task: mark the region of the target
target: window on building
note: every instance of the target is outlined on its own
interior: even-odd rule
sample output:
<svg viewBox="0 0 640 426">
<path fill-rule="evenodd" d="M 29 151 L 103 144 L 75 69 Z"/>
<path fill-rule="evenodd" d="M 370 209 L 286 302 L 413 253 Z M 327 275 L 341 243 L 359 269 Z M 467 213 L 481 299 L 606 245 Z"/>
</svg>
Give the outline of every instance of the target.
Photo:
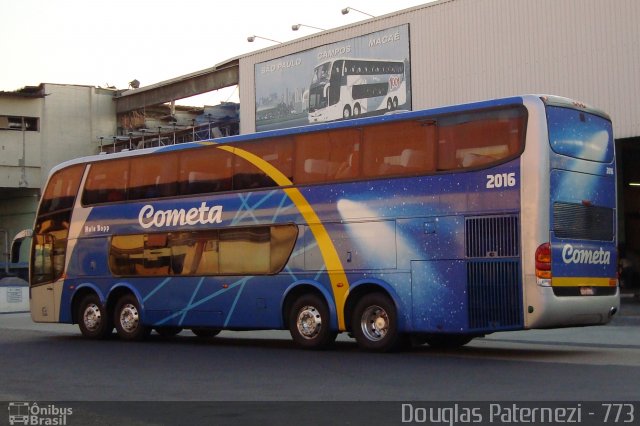
<svg viewBox="0 0 640 426">
<path fill-rule="evenodd" d="M 8 116 L 0 115 L 0 130 L 13 130 L 22 131 L 23 129 L 26 131 L 39 131 L 39 118 L 35 117 L 13 116 Z"/>
</svg>

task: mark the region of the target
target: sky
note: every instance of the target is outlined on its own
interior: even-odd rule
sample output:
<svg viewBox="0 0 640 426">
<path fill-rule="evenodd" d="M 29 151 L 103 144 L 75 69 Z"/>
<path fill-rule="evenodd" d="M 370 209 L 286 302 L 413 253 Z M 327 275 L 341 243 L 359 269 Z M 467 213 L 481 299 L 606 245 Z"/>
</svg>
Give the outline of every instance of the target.
<svg viewBox="0 0 640 426">
<path fill-rule="evenodd" d="M 258 37 L 252 44 L 246 38 L 253 35 L 284 42 L 312 34 L 318 30 L 303 26 L 297 32 L 290 29 L 294 23 L 325 29 L 336 28 L 370 18 L 357 10 L 378 16 L 430 2 L 426 0 L 227 0 L 12 0 L 3 4 L 0 31 L 0 51 L 4 53 L 0 71 L 0 91 L 14 91 L 26 86 L 36 86 L 42 83 L 72 84 L 127 89 L 130 81 L 137 79 L 143 87 L 211 67 L 229 59 L 276 44 Z M 222 101 L 237 101 L 237 89 L 232 87 L 201 96 L 194 104 L 214 105 Z M 340 11 L 347 7 L 354 8 L 345 16 Z"/>
</svg>

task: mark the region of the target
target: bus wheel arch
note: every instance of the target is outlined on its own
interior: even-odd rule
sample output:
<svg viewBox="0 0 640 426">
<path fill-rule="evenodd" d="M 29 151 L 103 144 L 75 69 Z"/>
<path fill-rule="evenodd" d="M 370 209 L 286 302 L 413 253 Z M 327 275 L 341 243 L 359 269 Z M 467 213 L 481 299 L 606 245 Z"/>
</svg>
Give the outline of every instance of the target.
<svg viewBox="0 0 640 426">
<path fill-rule="evenodd" d="M 324 294 L 314 286 L 308 285 L 301 285 L 288 292 L 283 305 L 283 321 L 288 328 L 295 343 L 306 349 L 323 349 L 332 345 L 337 336 L 337 332 L 332 326 L 332 310 Z"/>
</svg>

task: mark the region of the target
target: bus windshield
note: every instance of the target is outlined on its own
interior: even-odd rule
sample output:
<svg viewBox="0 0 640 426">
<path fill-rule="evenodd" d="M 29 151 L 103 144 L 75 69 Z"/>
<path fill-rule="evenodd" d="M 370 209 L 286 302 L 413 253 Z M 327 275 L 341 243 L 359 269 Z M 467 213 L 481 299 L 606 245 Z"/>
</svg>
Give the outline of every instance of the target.
<svg viewBox="0 0 640 426">
<path fill-rule="evenodd" d="M 614 155 L 612 127 L 611 122 L 597 115 L 562 107 L 551 106 L 546 109 L 549 129 L 549 141 L 554 152 L 575 158 L 608 163 L 612 161 Z"/>
<path fill-rule="evenodd" d="M 331 62 L 327 62 L 318 66 L 314 69 L 314 73 L 312 79 L 312 83 L 315 83 L 327 81 L 329 77 Z"/>
</svg>

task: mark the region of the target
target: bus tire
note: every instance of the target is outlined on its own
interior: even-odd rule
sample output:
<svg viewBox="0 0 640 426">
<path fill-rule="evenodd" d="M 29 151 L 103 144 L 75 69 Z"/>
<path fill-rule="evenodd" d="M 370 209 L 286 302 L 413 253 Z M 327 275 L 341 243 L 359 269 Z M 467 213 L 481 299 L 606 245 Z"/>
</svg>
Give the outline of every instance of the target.
<svg viewBox="0 0 640 426">
<path fill-rule="evenodd" d="M 353 112 L 353 116 L 356 117 L 360 116 L 361 114 L 361 107 L 359 103 L 357 103 L 354 105 Z"/>
<path fill-rule="evenodd" d="M 78 325 L 83 336 L 92 339 L 103 339 L 107 337 L 112 333 L 113 325 L 104 305 L 101 302 L 99 298 L 94 292 L 83 297 L 78 306 L 77 317 Z"/>
<path fill-rule="evenodd" d="M 351 117 L 351 108 L 349 105 L 345 105 L 345 106 L 343 110 L 343 118 L 345 118 L 346 119 Z"/>
<path fill-rule="evenodd" d="M 391 99 L 392 98 L 388 98 L 387 103 L 387 108 L 386 106 L 387 111 L 392 111 L 393 109 L 393 103 Z"/>
<path fill-rule="evenodd" d="M 360 348 L 370 351 L 381 352 L 387 352 L 400 349 L 407 347 L 408 337 L 398 332 L 398 325 L 397 312 L 393 301 L 387 296 L 381 293 L 369 293 L 361 298 L 355 306 L 351 324 L 352 332 Z"/>
<path fill-rule="evenodd" d="M 394 97 L 393 99 L 392 106 L 395 111 L 398 108 L 399 102 L 397 97 Z"/>
<path fill-rule="evenodd" d="M 221 331 L 220 329 L 211 328 L 203 327 L 195 327 L 190 330 L 199 338 L 212 338 L 218 335 Z"/>
<path fill-rule="evenodd" d="M 330 319 L 329 310 L 323 298 L 315 294 L 305 294 L 298 298 L 293 304 L 289 313 L 289 327 L 290 333 L 295 343 L 304 348 L 309 349 L 323 349 L 333 344 L 338 334 L 330 328 Z"/>
<path fill-rule="evenodd" d="M 119 299 L 115 309 L 114 321 L 118 336 L 123 340 L 128 341 L 137 341 L 144 340 L 151 333 L 151 328 L 142 324 L 140 306 L 136 297 L 131 294 L 126 294 Z"/>
</svg>

